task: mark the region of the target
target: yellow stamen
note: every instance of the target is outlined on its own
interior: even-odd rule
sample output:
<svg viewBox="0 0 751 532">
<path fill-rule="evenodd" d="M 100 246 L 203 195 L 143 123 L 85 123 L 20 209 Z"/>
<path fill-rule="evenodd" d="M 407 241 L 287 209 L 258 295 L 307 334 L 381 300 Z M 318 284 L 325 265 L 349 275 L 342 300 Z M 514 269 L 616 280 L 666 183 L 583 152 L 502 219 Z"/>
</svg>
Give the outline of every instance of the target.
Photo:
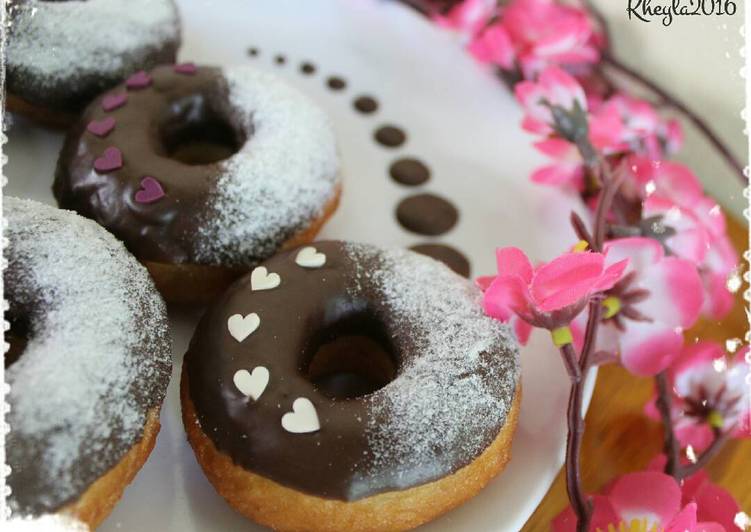
<svg viewBox="0 0 751 532">
<path fill-rule="evenodd" d="M 707 417 L 707 421 L 709 425 L 713 428 L 718 429 L 722 429 L 724 425 L 724 420 L 722 414 L 716 410 L 711 410 Z"/>
<path fill-rule="evenodd" d="M 551 334 L 554 345 L 559 348 L 565 345 L 569 344 L 573 342 L 573 338 L 571 329 L 567 326 L 563 326 L 555 329 L 551 331 Z"/>
<path fill-rule="evenodd" d="M 609 319 L 616 315 L 622 308 L 622 304 L 619 298 L 614 296 L 610 296 L 603 300 L 602 304 L 605 310 L 604 318 Z"/>
<path fill-rule="evenodd" d="M 587 250 L 589 245 L 588 244 L 585 240 L 579 240 L 572 248 L 572 252 L 582 252 Z"/>
</svg>

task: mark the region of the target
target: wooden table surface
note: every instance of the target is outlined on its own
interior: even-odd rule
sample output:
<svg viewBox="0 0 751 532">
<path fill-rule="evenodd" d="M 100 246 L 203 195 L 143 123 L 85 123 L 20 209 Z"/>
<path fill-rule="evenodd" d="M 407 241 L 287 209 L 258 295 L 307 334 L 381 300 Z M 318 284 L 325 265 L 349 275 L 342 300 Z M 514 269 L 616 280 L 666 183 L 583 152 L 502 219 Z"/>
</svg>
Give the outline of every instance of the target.
<svg viewBox="0 0 751 532">
<path fill-rule="evenodd" d="M 653 457 L 662 451 L 662 436 L 660 424 L 643 416 L 643 407 L 653 392 L 652 380 L 634 377 L 618 366 L 611 365 L 600 368 L 592 401 L 586 417 L 586 427 L 582 450 L 582 477 L 586 492 L 593 492 L 617 476 L 644 468 Z M 708 466 L 707 470 L 711 478 L 733 494 L 743 510 L 751 515 L 751 440 L 733 440 L 727 444 Z M 723 342 L 731 338 L 743 338 L 748 329 L 741 289 L 737 296 L 736 304 L 729 316 L 721 321 L 702 321 L 686 333 L 686 340 L 696 338 Z M 568 505 L 563 472 L 560 472 L 542 502 L 523 528 L 525 532 L 550 530 L 550 521 Z M 749 235 L 747 225 L 735 220 L 729 220 L 729 233 L 738 250 L 748 249 Z"/>
</svg>

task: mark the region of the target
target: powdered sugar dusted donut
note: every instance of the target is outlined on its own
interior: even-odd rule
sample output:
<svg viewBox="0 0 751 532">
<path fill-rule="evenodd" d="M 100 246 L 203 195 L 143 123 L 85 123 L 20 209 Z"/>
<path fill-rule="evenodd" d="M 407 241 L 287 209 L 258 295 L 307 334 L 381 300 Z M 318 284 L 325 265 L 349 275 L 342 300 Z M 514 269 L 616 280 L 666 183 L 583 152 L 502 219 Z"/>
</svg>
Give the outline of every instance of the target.
<svg viewBox="0 0 751 532">
<path fill-rule="evenodd" d="M 234 284 L 209 308 L 196 331 L 184 360 L 182 388 L 183 417 L 188 437 L 209 480 L 230 503 L 245 515 L 277 530 L 403 530 L 424 523 L 471 497 L 502 469 L 508 459 L 518 406 L 519 368 L 517 343 L 505 326 L 483 314 L 479 289 L 438 262 L 413 252 L 338 242 L 317 242 L 310 246 L 277 255 Z"/>
<path fill-rule="evenodd" d="M 273 76 L 247 67 L 217 68 L 188 65 L 161 66 L 148 73 L 141 73 L 95 100 L 68 136 L 59 159 L 54 188 L 59 203 L 99 222 L 125 242 L 137 257 L 148 264 L 160 286 L 160 273 L 168 265 L 173 276 L 188 272 L 193 276 L 189 290 L 195 288 L 194 276 L 210 267 L 245 271 L 281 248 L 309 241 L 336 207 L 340 190 L 339 163 L 332 127 L 326 115 L 306 97 Z"/>
<path fill-rule="evenodd" d="M 114 237 L 88 219 L 28 200 L 5 198 L 2 205 L 8 224 L 7 268 L 4 274 L 5 296 L 9 302 L 10 350 L 6 355 L 6 379 L 10 386 L 8 421 L 11 429 L 6 440 L 7 463 L 11 466 L 9 505 L 18 517 L 57 513 L 69 514 L 93 527 L 104 518 L 151 451 L 159 425 L 158 416 L 171 371 L 171 353 L 165 306 L 144 269 Z"/>
<path fill-rule="evenodd" d="M 7 80 L 10 106 L 22 110 L 34 109 L 44 112 L 76 115 L 92 98 L 121 81 L 129 74 L 139 69 L 147 69 L 161 63 L 173 62 L 180 43 L 180 25 L 175 3 L 171 0 L 112 0 L 58 1 L 24 0 L 12 4 L 9 10 L 10 28 L 6 50 Z"/>
</svg>

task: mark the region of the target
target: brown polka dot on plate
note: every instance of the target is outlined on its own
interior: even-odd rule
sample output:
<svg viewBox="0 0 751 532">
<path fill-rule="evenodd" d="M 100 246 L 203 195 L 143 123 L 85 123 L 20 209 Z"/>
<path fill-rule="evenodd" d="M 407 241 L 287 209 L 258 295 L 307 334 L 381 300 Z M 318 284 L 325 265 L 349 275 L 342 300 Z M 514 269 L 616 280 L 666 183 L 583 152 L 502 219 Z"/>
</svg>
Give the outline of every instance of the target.
<svg viewBox="0 0 751 532">
<path fill-rule="evenodd" d="M 247 51 L 248 55 L 254 57 L 259 55 L 259 51 L 258 49 L 254 47 L 250 47 Z"/>
<path fill-rule="evenodd" d="M 286 63 L 286 57 L 283 55 L 280 54 L 275 56 L 275 63 L 279 65 L 282 65 Z"/>
<path fill-rule="evenodd" d="M 345 89 L 347 84 L 343 78 L 336 76 L 332 76 L 327 79 L 327 85 L 331 90 L 338 91 Z"/>
<path fill-rule="evenodd" d="M 379 105 L 376 99 L 370 96 L 364 95 L 356 98 L 353 102 L 353 107 L 359 112 L 363 114 L 372 114 L 378 109 Z"/>
<path fill-rule="evenodd" d="M 430 257 L 444 263 L 456 273 L 464 277 L 469 278 L 471 269 L 469 261 L 467 257 L 459 251 L 452 247 L 444 244 L 420 244 L 408 248 L 413 251 Z"/>
<path fill-rule="evenodd" d="M 386 147 L 393 148 L 401 146 L 406 140 L 406 134 L 402 129 L 397 126 L 389 125 L 385 125 L 378 128 L 374 133 L 375 140 L 380 144 Z"/>
<path fill-rule="evenodd" d="M 433 236 L 442 234 L 450 230 L 458 221 L 459 213 L 452 203 L 444 198 L 430 193 L 424 193 L 406 197 L 396 207 L 396 217 L 399 223 L 407 230 L 419 234 Z"/>
<path fill-rule="evenodd" d="M 303 62 L 300 66 L 300 70 L 303 74 L 310 75 L 316 72 L 316 66 L 309 62 Z"/>
<path fill-rule="evenodd" d="M 410 186 L 417 186 L 427 182 L 430 178 L 430 169 L 422 162 L 415 158 L 402 158 L 393 162 L 389 169 L 389 173 L 393 180 L 403 185 Z"/>
</svg>

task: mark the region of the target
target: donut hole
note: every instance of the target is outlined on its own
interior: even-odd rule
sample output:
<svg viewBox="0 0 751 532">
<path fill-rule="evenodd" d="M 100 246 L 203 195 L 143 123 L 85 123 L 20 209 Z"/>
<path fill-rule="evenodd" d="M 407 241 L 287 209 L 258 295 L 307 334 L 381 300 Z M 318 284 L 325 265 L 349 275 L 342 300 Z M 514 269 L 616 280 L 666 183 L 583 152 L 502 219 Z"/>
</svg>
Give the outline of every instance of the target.
<svg viewBox="0 0 751 532">
<path fill-rule="evenodd" d="M 372 393 L 393 381 L 397 374 L 398 364 L 382 325 L 371 316 L 360 314 L 355 316 L 350 316 L 326 328 L 319 334 L 312 350 L 312 355 L 304 366 L 303 373 L 317 388 L 324 395 L 332 399 L 345 400 L 363 396 Z"/>
<path fill-rule="evenodd" d="M 173 101 L 164 112 L 160 121 L 159 134 L 164 154 L 171 159 L 190 165 L 206 165 L 225 160 L 238 152 L 248 138 L 246 132 L 228 119 L 229 112 L 218 108 L 212 99 L 200 94 L 196 94 Z"/>
<path fill-rule="evenodd" d="M 5 340 L 10 345 L 4 356 L 4 366 L 6 370 L 20 358 L 25 349 L 28 342 L 30 329 L 29 323 L 26 319 L 8 314 L 6 314 L 6 318 L 10 324 L 10 328 L 5 332 Z"/>
</svg>

